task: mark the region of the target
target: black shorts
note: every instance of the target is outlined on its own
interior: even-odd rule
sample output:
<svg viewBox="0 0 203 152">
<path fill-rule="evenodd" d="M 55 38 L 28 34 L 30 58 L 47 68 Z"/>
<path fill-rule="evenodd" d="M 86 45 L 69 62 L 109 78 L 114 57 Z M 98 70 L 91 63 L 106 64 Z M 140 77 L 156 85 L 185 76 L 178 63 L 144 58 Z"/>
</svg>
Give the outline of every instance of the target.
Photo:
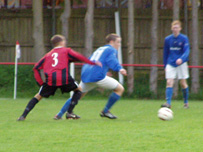
<svg viewBox="0 0 203 152">
<path fill-rule="evenodd" d="M 39 91 L 39 94 L 43 97 L 47 98 L 51 95 L 54 95 L 57 89 L 60 88 L 62 93 L 67 92 L 65 93 L 69 93 L 71 91 L 76 90 L 74 89 L 78 88 L 78 84 L 73 80 L 74 81 L 69 81 L 69 84 L 60 86 L 49 86 L 48 84 L 44 83 L 41 87 Z"/>
</svg>

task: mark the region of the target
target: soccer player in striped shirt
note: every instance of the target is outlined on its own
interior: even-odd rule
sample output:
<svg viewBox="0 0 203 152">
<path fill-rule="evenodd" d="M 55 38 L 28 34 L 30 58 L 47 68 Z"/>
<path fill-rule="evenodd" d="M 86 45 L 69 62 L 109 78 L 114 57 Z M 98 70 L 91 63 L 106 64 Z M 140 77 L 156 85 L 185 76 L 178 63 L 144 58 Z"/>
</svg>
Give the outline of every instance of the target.
<svg viewBox="0 0 203 152">
<path fill-rule="evenodd" d="M 171 26 L 172 34 L 168 36 L 165 38 L 164 49 L 163 57 L 165 70 L 165 76 L 167 81 L 166 92 L 166 98 L 167 102 L 161 106 L 171 108 L 171 101 L 173 93 L 173 90 L 174 80 L 177 76 L 180 81 L 180 82 L 182 89 L 184 100 L 184 108 L 188 108 L 188 102 L 189 90 L 188 85 L 186 79 L 190 78 L 189 77 L 188 66 L 187 62 L 189 58 L 190 49 L 188 37 L 187 36 L 180 33 L 181 29 L 181 23 L 178 19 L 172 22 Z"/>
<path fill-rule="evenodd" d="M 66 40 L 64 36 L 60 35 L 56 35 L 51 38 L 51 42 L 54 47 L 51 51 L 46 54 L 45 55 L 40 61 L 36 63 L 33 69 L 35 78 L 39 86 L 41 86 L 41 87 L 38 93 L 30 100 L 25 109 L 23 113 L 18 119 L 18 121 L 22 121 L 25 120 L 25 119 L 28 114 L 40 100 L 44 97 L 48 98 L 50 95 L 54 95 L 56 90 L 59 88 L 60 89 L 62 93 L 67 93 L 71 91 L 75 91 L 72 98 L 72 102 L 76 105 L 81 95 L 81 89 L 77 84 L 73 78 L 71 76 L 69 72 L 69 66 L 70 62 L 79 61 L 81 61 L 87 63 L 91 65 L 96 65 L 101 66 L 101 62 L 95 62 L 91 61 L 85 57 L 71 49 L 72 48 L 66 48 Z M 40 74 L 40 70 L 43 70 L 45 77 L 45 83 L 42 79 Z"/>
</svg>

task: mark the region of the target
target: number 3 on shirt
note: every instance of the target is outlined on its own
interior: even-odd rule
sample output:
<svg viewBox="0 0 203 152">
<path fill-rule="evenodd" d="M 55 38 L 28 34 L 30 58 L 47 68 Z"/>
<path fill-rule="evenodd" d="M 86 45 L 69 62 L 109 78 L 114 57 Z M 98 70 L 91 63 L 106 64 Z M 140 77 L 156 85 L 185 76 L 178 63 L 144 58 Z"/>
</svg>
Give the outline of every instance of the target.
<svg viewBox="0 0 203 152">
<path fill-rule="evenodd" d="M 58 64 L 58 60 L 57 56 L 58 58 L 58 53 L 53 53 L 52 55 L 54 62 L 54 64 L 52 64 L 52 67 L 54 67 Z"/>
</svg>

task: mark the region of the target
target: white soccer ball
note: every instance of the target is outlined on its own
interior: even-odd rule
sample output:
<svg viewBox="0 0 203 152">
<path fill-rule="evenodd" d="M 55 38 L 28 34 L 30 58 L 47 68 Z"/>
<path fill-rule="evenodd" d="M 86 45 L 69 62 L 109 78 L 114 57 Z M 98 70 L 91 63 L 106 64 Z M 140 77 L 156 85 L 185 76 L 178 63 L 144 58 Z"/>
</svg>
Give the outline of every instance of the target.
<svg viewBox="0 0 203 152">
<path fill-rule="evenodd" d="M 173 111 L 171 109 L 164 107 L 162 109 L 161 107 L 158 111 L 158 116 L 161 120 L 168 121 L 172 119 L 173 119 Z"/>
</svg>

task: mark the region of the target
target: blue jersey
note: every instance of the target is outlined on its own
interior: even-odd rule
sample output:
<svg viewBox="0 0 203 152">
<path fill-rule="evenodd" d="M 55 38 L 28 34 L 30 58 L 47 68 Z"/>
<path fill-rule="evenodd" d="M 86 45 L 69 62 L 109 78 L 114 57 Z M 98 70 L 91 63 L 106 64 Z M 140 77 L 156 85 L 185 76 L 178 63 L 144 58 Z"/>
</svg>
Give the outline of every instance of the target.
<svg viewBox="0 0 203 152">
<path fill-rule="evenodd" d="M 107 45 L 100 47 L 91 55 L 89 59 L 92 61 L 99 61 L 102 63 L 102 67 L 98 66 L 94 66 L 90 65 L 87 64 L 83 65 L 81 74 L 81 78 L 84 83 L 95 82 L 99 81 L 105 78 L 106 75 L 109 69 L 111 69 L 114 71 L 121 71 L 119 70 L 123 68 L 122 67 L 119 62 L 117 56 L 117 50 L 113 47 L 110 45 Z"/>
<path fill-rule="evenodd" d="M 180 34 L 176 37 L 175 38 L 173 34 L 168 36 L 165 39 L 164 47 L 163 60 L 164 62 L 164 66 L 165 68 L 167 64 L 170 64 L 172 66 L 177 67 L 176 60 L 180 58 L 183 62 L 181 63 L 187 62 L 189 58 L 190 49 L 188 37 L 186 35 Z"/>
</svg>

